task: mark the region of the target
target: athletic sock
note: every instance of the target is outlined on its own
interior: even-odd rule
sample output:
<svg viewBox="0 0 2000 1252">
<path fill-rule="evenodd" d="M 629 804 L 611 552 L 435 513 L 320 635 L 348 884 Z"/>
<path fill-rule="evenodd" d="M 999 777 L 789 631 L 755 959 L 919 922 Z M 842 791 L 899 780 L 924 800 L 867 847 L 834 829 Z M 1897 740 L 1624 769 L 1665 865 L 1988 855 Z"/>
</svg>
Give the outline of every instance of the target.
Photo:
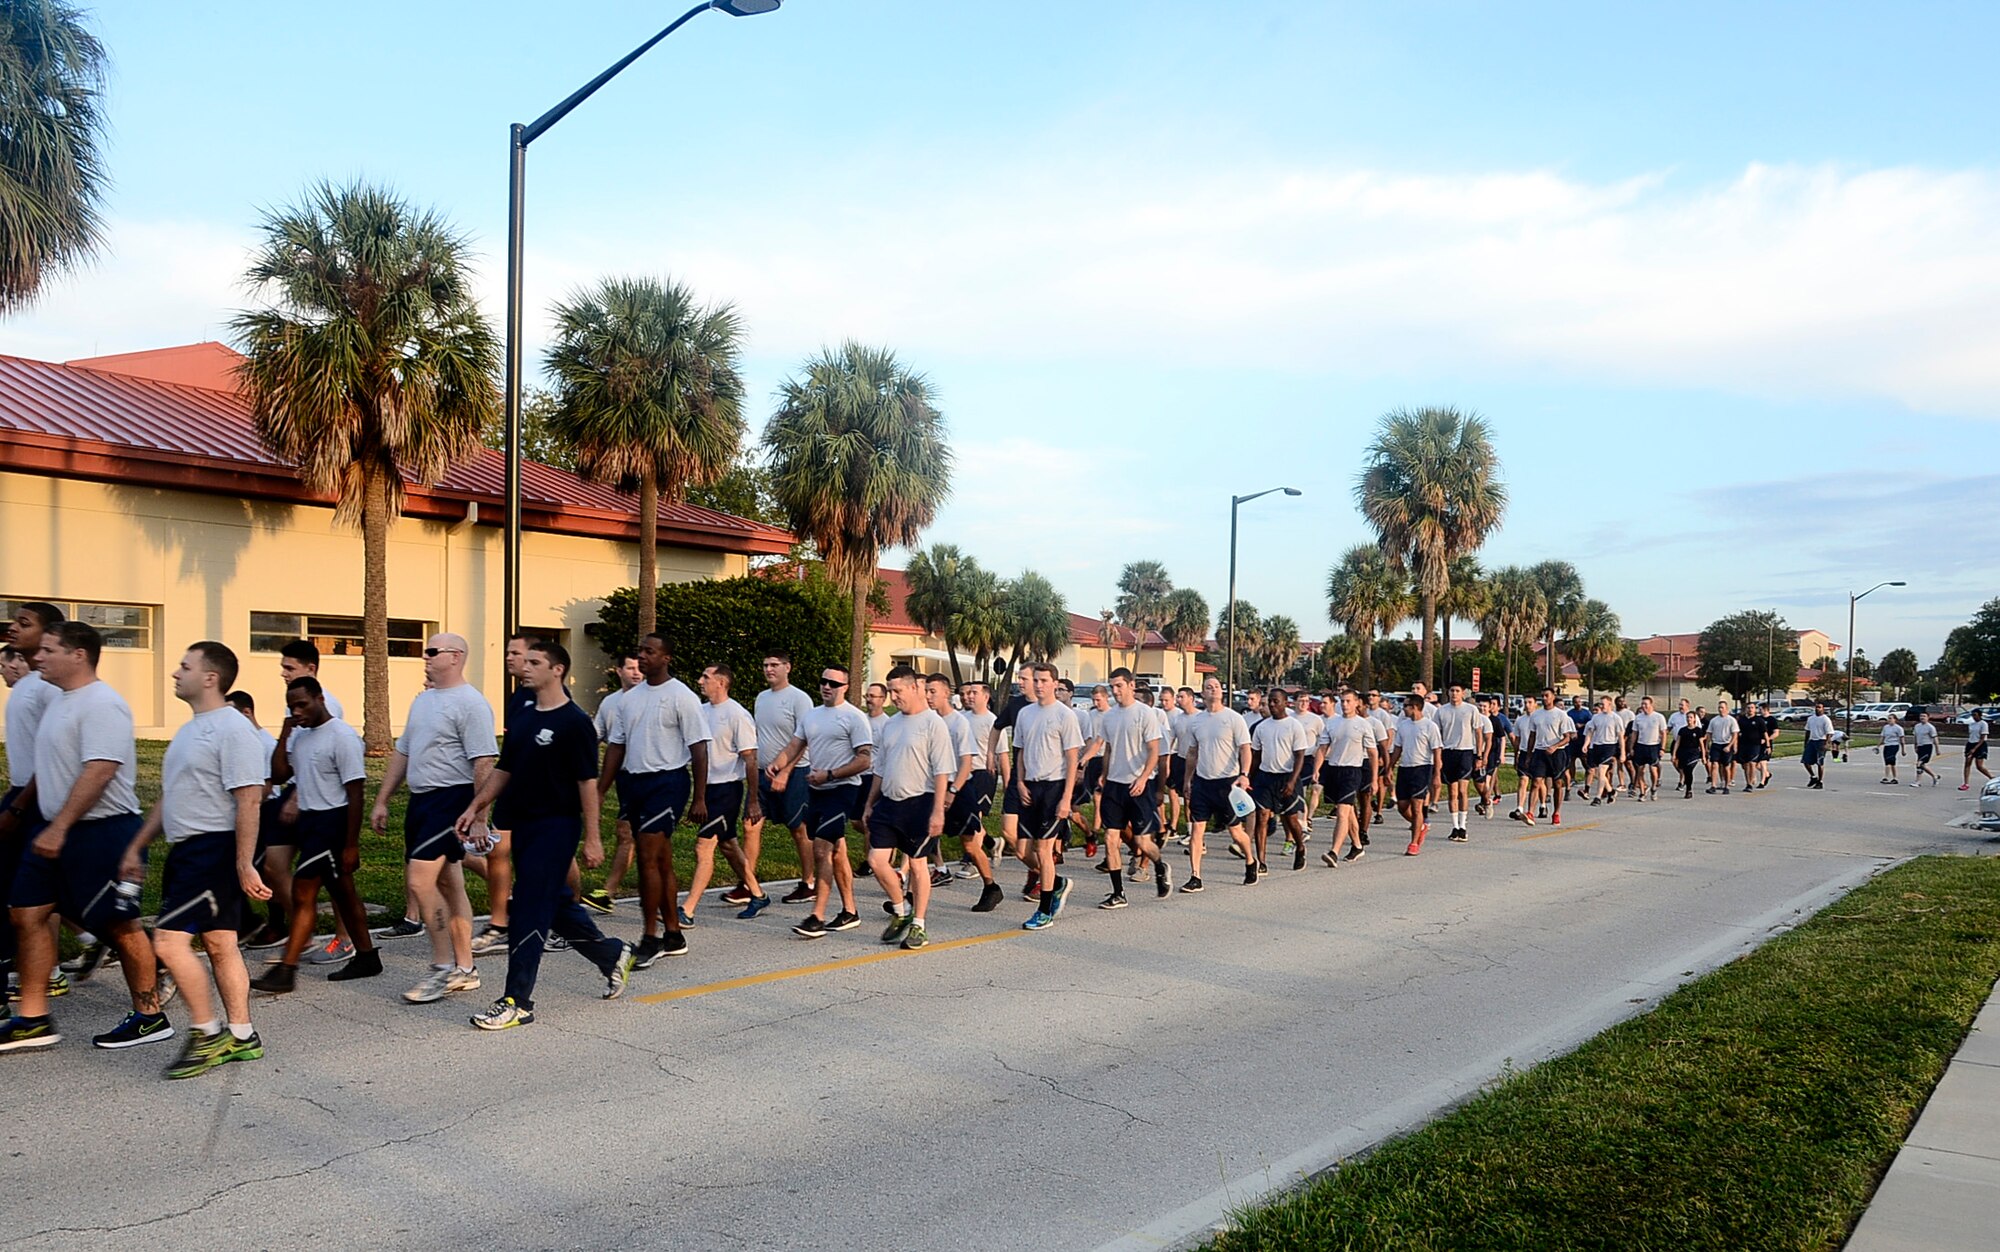
<svg viewBox="0 0 2000 1252">
<path fill-rule="evenodd" d="M 1053 915 L 1055 906 L 1055 892 L 1051 890 L 1043 890 L 1040 897 L 1040 912 L 1049 915 Z"/>
<path fill-rule="evenodd" d="M 237 1023 L 231 1022 L 228 1027 L 231 1034 L 234 1038 L 240 1041 L 249 1039 L 255 1032 L 251 1023 Z"/>
<path fill-rule="evenodd" d="M 902 917 L 910 915 L 912 911 L 912 906 L 907 898 L 897 905 L 896 912 L 897 917 Z"/>
<path fill-rule="evenodd" d="M 1122 869 L 1114 869 L 1109 871 L 1112 885 L 1112 895 L 1123 895 L 1123 874 Z"/>
<path fill-rule="evenodd" d="M 222 1024 L 218 1019 L 205 1022 L 193 1023 L 193 1027 L 199 1034 L 212 1035 L 219 1033 Z"/>
</svg>

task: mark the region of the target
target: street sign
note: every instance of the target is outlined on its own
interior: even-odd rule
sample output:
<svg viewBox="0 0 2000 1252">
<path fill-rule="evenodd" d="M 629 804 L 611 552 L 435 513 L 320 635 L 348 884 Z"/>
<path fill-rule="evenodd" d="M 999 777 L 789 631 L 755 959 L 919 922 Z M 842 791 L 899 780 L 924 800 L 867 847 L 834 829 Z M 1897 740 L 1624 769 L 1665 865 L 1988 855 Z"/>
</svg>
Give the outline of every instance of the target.
<svg viewBox="0 0 2000 1252">
<path fill-rule="evenodd" d="M 1478 666 L 1473 666 L 1471 673 L 1471 684 L 1472 690 L 1476 692 L 1480 689 L 1481 681 L 1481 668 Z"/>
</svg>

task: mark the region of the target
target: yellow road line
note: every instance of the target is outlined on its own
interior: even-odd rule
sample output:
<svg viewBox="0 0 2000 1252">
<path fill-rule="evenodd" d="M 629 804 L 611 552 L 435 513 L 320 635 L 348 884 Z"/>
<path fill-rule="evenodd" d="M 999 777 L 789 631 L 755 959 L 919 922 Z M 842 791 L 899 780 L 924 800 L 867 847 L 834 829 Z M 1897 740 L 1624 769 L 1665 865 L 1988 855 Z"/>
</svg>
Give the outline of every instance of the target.
<svg viewBox="0 0 2000 1252">
<path fill-rule="evenodd" d="M 1015 929 L 934 943 L 920 949 L 908 950 L 893 948 L 860 956 L 791 969 L 785 969 L 635 997 L 636 1002 L 652 1004 L 663 1003 L 807 976 L 853 968 L 883 961 L 946 951 L 1017 937 L 1030 932 Z"/>
<path fill-rule="evenodd" d="M 1526 836 L 1517 837 L 1517 841 L 1527 841 L 1559 836 L 1583 830 L 1595 829 L 1601 826 L 1602 822 L 1592 822 L 1564 827 Z"/>
</svg>

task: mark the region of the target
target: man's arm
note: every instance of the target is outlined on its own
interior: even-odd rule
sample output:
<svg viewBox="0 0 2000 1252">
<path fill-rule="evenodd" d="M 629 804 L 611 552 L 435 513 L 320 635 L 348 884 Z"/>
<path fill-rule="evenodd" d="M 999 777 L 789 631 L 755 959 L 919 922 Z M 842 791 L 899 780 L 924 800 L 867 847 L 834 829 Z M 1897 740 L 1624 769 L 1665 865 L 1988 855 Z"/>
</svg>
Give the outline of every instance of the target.
<svg viewBox="0 0 2000 1252">
<path fill-rule="evenodd" d="M 598 785 L 595 779 L 586 777 L 578 781 L 580 802 L 583 816 L 583 857 L 586 868 L 595 869 L 604 862 L 604 853 L 601 831 L 601 808 L 598 798 Z"/>
<path fill-rule="evenodd" d="M 625 745 L 613 743 L 606 746 L 603 762 L 593 790 L 595 794 L 607 797 L 611 794 L 611 786 L 625 759 Z M 493 793 L 497 799 L 498 790 Z M 495 773 L 500 773 L 496 766 Z"/>
<path fill-rule="evenodd" d="M 868 772 L 872 764 L 872 745 L 861 745 L 856 748 L 854 758 L 844 765 L 833 770 L 815 771 L 822 775 L 823 781 L 828 782 L 853 777 Z"/>
<path fill-rule="evenodd" d="M 157 803 L 146 815 L 139 830 L 134 837 L 121 860 L 119 876 L 127 882 L 144 882 L 144 866 L 141 858 L 144 852 L 163 833 L 163 806 Z"/>
<path fill-rule="evenodd" d="M 289 740 L 292 732 L 296 727 L 296 720 L 292 717 L 288 716 L 281 725 L 270 765 L 269 782 L 274 785 L 280 785 L 291 780 L 293 776 L 293 770 L 289 755 Z"/>
<path fill-rule="evenodd" d="M 479 784 L 471 802 L 454 824 L 455 831 L 461 836 L 468 834 L 474 825 L 482 821 L 512 777 L 509 772 L 499 767 L 496 763 Z M 595 796 L 595 785 L 594 780 L 591 784 L 591 795 Z"/>
<path fill-rule="evenodd" d="M 36 781 L 31 777 L 10 808 L 0 811 L 0 835 L 10 834 L 14 829 L 35 807 L 38 795 Z"/>
<path fill-rule="evenodd" d="M 738 754 L 745 772 L 745 778 L 749 784 L 745 789 L 747 794 L 746 821 L 753 822 L 764 820 L 759 797 L 759 789 L 756 785 L 758 773 L 754 740 L 752 745 Z"/>
<path fill-rule="evenodd" d="M 270 899 L 272 892 L 255 865 L 257 843 L 259 836 L 264 786 L 257 784 L 232 789 L 236 807 L 236 854 L 239 885 L 251 899 L 261 901 Z"/>
<path fill-rule="evenodd" d="M 1140 771 L 1129 789 L 1131 794 L 1135 796 L 1143 794 L 1150 784 L 1151 778 L 1160 764 L 1162 739 L 1149 739 L 1147 757 Z"/>
<path fill-rule="evenodd" d="M 378 836 L 386 833 L 390 799 L 405 780 L 408 763 L 408 756 L 400 750 L 392 750 L 385 771 L 382 783 L 377 792 L 376 801 L 370 816 L 371 827 Z"/>
<path fill-rule="evenodd" d="M 771 779 L 774 790 L 782 788 L 787 777 L 795 762 L 802 756 L 806 749 L 806 742 L 804 738 L 795 736 L 778 757 L 764 772 Z"/>
<path fill-rule="evenodd" d="M 691 760 L 692 782 L 692 797 L 688 816 L 698 827 L 707 821 L 706 793 L 708 773 L 709 741 L 698 741 L 689 745 Z"/>
<path fill-rule="evenodd" d="M 94 760 L 86 762 L 64 805 L 32 843 L 32 850 L 45 857 L 53 858 L 59 854 L 69 831 L 100 799 L 105 789 L 116 776 L 121 762 L 109 760 Z"/>
<path fill-rule="evenodd" d="M 1066 819 L 1071 815 L 1071 801 L 1078 775 L 1079 768 L 1078 759 L 1080 750 L 1076 747 L 1064 748 L 1065 769 L 1064 788 L 1057 812 L 1057 820 Z"/>
</svg>

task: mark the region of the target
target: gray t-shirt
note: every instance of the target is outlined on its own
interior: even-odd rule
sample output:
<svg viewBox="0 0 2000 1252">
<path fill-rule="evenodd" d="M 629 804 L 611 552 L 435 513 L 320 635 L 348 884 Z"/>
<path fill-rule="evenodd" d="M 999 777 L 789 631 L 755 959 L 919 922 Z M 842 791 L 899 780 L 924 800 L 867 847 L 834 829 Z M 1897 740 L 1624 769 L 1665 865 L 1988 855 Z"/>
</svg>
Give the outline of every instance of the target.
<svg viewBox="0 0 2000 1252">
<path fill-rule="evenodd" d="M 1371 763 L 1373 750 L 1382 740 L 1380 726 L 1371 718 L 1358 713 L 1354 717 L 1334 716 L 1326 719 L 1317 743 L 1327 749 L 1326 764 L 1338 767 L 1359 767 Z"/>
<path fill-rule="evenodd" d="M 1651 713 L 1640 712 L 1634 715 L 1629 728 L 1637 745 L 1654 746 L 1661 744 L 1667 727 L 1667 719 L 1656 711 Z"/>
<path fill-rule="evenodd" d="M 344 721 L 333 718 L 316 727 L 295 726 L 289 741 L 288 750 L 295 781 L 299 808 L 303 811 L 326 811 L 344 807 L 348 802 L 345 784 L 365 778 L 363 745 L 358 733 Z"/>
<path fill-rule="evenodd" d="M 799 734 L 800 721 L 814 707 L 810 698 L 800 687 L 789 685 L 782 690 L 767 689 L 759 693 L 753 703 L 760 768 L 769 768 Z M 810 752 L 794 766 L 800 769 L 809 767 Z"/>
<path fill-rule="evenodd" d="M 1932 723 L 1926 722 L 1919 722 L 1910 728 L 1914 743 L 1920 747 L 1934 746 L 1938 740 L 1938 734 L 1936 726 Z"/>
<path fill-rule="evenodd" d="M 611 729 L 616 723 L 618 707 L 625 689 L 611 691 L 601 700 L 593 719 L 600 741 L 609 742 Z"/>
<path fill-rule="evenodd" d="M 880 778 L 880 797 L 897 802 L 934 793 L 938 774 L 946 777 L 947 781 L 957 773 L 958 761 L 952 750 L 950 731 L 943 718 L 928 707 L 916 713 L 900 715 L 886 721 L 881 739 L 874 747 L 874 771 Z"/>
<path fill-rule="evenodd" d="M 1148 743 L 1160 742 L 1159 752 L 1164 756 L 1166 749 L 1154 710 L 1135 703 L 1129 706 L 1115 706 L 1098 717 L 1097 733 L 1104 740 L 1106 751 L 1105 779 L 1111 783 L 1128 785 L 1138 780 L 1147 763 Z"/>
<path fill-rule="evenodd" d="M 40 673 L 31 671 L 8 692 L 4 721 L 8 758 L 9 786 L 24 787 L 34 777 L 35 740 L 40 722 L 50 704 L 62 695 L 61 691 L 41 677 Z"/>
<path fill-rule="evenodd" d="M 1436 722 L 1444 750 L 1473 750 L 1477 747 L 1476 732 L 1477 709 L 1474 705 L 1463 703 L 1456 705 L 1441 703 L 1431 710 L 1431 718 Z"/>
<path fill-rule="evenodd" d="M 1312 751 L 1316 744 L 1306 725 L 1288 713 L 1285 717 L 1267 717 L 1251 730 L 1252 748 L 1258 753 L 1257 768 L 1260 772 L 1289 775 L 1299 754 Z"/>
<path fill-rule="evenodd" d="M 412 702 L 404 733 L 397 740 L 394 748 L 408 758 L 406 781 L 414 794 L 474 783 L 474 760 L 498 757 L 492 710 L 484 695 L 469 683 L 421 691 Z"/>
<path fill-rule="evenodd" d="M 838 705 L 811 707 L 801 720 L 797 736 L 805 740 L 812 770 L 833 771 L 848 765 L 859 755 L 859 749 L 872 746 L 874 742 L 869 717 L 853 705 L 844 702 Z M 866 778 L 866 772 L 848 777 L 834 779 L 817 789 L 862 785 Z M 808 767 L 796 764 L 795 770 Z"/>
<path fill-rule="evenodd" d="M 1624 727 L 1622 722 L 1615 712 L 1600 712 L 1593 715 L 1586 727 L 1587 742 L 1592 746 L 1611 746 L 1622 742 Z"/>
<path fill-rule="evenodd" d="M 59 690 L 41 716 L 33 748 L 39 806 L 44 820 L 52 821 L 61 812 L 88 761 L 117 761 L 117 772 L 82 820 L 94 820 L 140 812 L 136 794 L 136 750 L 133 714 L 122 696 L 100 679 L 65 693 Z"/>
<path fill-rule="evenodd" d="M 975 743 L 974 734 L 969 716 L 964 711 L 954 710 L 942 715 L 949 733 L 953 760 L 952 776 L 956 778 L 962 757 L 974 757 L 973 767 L 977 769 L 984 752 Z"/>
<path fill-rule="evenodd" d="M 199 834 L 233 832 L 236 828 L 237 809 L 234 791 L 248 786 L 260 790 L 267 776 L 266 737 L 236 710 L 226 706 L 196 715 L 174 735 L 163 758 L 160 809 L 164 837 L 171 844 Z"/>
<path fill-rule="evenodd" d="M 1436 754 L 1443 746 L 1436 719 L 1429 717 L 1419 719 L 1405 718 L 1398 722 L 1393 748 L 1401 754 L 1398 760 L 1399 769 L 1433 764 Z"/>
<path fill-rule="evenodd" d="M 623 694 L 611 729 L 610 743 L 624 745 L 625 753 L 620 772 L 636 775 L 673 771 L 688 767 L 691 759 L 691 744 L 708 741 L 709 735 L 700 700 L 680 679 L 670 677 L 661 684 L 642 683 Z"/>
<path fill-rule="evenodd" d="M 1711 743 L 1719 748 L 1732 744 L 1741 732 L 1736 718 L 1732 715 L 1718 714 L 1710 718 L 1706 730 Z"/>
<path fill-rule="evenodd" d="M 1564 708 L 1537 708 L 1526 719 L 1529 729 L 1533 736 L 1533 750 L 1538 751 L 1550 751 L 1560 746 L 1567 737 L 1573 736 L 1576 729 L 1575 724 Z"/>
<path fill-rule="evenodd" d="M 1061 704 L 1042 705 L 1036 702 L 1023 708 L 1017 715 L 1013 730 L 1015 745 L 1019 748 L 1022 777 L 1029 782 L 1062 781 L 1066 776 L 1065 749 L 1081 749 L 1084 742 L 1075 710 Z"/>
<path fill-rule="evenodd" d="M 725 698 L 720 704 L 706 703 L 701 706 L 709 738 L 707 783 L 713 784 L 743 781 L 748 775 L 741 754 L 756 747 L 757 731 L 751 715 L 733 698 Z"/>
<path fill-rule="evenodd" d="M 997 720 L 997 715 L 990 710 L 984 713 L 964 712 L 960 714 L 965 720 L 971 735 L 974 770 L 991 770 L 992 766 L 988 754 L 988 748 L 991 732 Z"/>
<path fill-rule="evenodd" d="M 1251 743 L 1250 730 L 1243 715 L 1232 709 L 1205 710 L 1191 717 L 1186 734 L 1195 765 L 1195 776 L 1200 779 L 1217 780 L 1235 778 L 1239 772 L 1241 748 Z"/>
</svg>

